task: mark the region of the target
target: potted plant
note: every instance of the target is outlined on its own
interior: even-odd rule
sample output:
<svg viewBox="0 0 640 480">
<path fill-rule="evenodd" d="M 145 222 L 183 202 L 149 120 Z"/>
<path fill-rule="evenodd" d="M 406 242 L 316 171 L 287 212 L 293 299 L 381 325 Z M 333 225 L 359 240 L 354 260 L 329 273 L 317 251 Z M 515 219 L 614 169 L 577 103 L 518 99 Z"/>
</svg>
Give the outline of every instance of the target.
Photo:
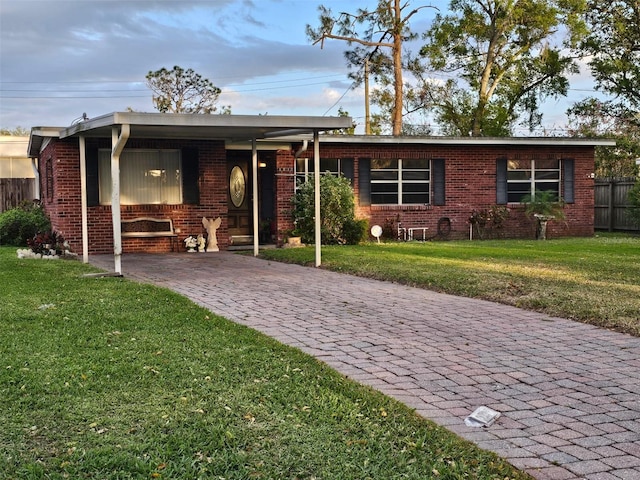
<svg viewBox="0 0 640 480">
<path fill-rule="evenodd" d="M 561 220 L 565 218 L 564 209 L 564 203 L 553 191 L 537 191 L 532 195 L 528 195 L 523 200 L 525 207 L 525 213 L 530 216 L 534 217 L 536 221 L 536 238 L 540 240 L 546 240 L 546 235 L 547 225 L 550 220 Z"/>
<path fill-rule="evenodd" d="M 293 229 L 286 234 L 286 242 L 287 246 L 294 247 L 302 246 L 302 240 L 300 232 L 297 229 Z"/>
</svg>

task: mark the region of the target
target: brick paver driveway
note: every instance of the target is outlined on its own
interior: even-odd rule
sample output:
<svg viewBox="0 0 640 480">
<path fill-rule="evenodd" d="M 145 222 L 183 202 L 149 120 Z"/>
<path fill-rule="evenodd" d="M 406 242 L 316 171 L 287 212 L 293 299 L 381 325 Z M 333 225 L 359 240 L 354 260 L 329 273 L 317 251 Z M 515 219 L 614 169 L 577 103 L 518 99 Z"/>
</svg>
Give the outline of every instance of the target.
<svg viewBox="0 0 640 480">
<path fill-rule="evenodd" d="M 204 254 L 124 255 L 122 262 L 124 276 L 166 287 L 188 297 L 217 314 L 253 328 L 316 357 L 352 379 L 375 388 L 415 408 L 418 413 L 446 427 L 483 448 L 493 451 L 539 479 L 640 480 L 640 338 L 494 303 L 463 298 L 306 267 L 276 263 L 225 252 Z M 493 426 L 481 429 L 466 426 L 463 419 L 477 407 L 485 405 L 503 414 Z M 90 262 L 108 270 L 113 268 L 110 256 L 93 256 Z"/>
</svg>

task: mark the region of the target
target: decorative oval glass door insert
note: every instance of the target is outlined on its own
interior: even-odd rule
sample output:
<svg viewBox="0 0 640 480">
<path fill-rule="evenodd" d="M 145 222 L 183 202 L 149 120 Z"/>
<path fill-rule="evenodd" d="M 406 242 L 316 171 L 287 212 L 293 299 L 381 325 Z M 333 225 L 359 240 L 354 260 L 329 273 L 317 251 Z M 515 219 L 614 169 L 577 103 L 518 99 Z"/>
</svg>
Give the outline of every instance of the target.
<svg viewBox="0 0 640 480">
<path fill-rule="evenodd" d="M 243 171 L 239 166 L 234 166 L 231 171 L 230 176 L 230 184 L 229 182 L 230 194 L 231 200 L 234 206 L 239 208 L 243 203 L 245 198 L 246 192 L 246 183 Z"/>
</svg>

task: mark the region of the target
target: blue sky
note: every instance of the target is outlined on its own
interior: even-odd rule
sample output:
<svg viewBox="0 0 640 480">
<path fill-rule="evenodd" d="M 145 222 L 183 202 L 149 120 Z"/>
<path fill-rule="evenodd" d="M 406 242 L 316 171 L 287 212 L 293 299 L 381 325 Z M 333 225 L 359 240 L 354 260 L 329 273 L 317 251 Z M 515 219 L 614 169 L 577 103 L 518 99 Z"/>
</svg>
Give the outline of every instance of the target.
<svg viewBox="0 0 640 480">
<path fill-rule="evenodd" d="M 361 89 L 352 90 L 343 53 L 347 44 L 337 41 L 326 41 L 323 49 L 310 44 L 305 33 L 306 24 L 318 24 L 318 5 L 322 4 L 337 12 L 376 6 L 377 0 L 33 0 L 0 0 L 0 127 L 66 126 L 84 113 L 91 117 L 131 108 L 137 111 L 154 112 L 150 93 L 145 84 L 145 75 L 151 70 L 177 65 L 193 69 L 222 89 L 220 105 L 230 105 L 234 114 L 307 115 L 337 115 L 340 107 L 349 112 L 358 124 L 363 125 L 364 97 Z M 545 103 L 545 127 L 563 126 L 565 110 L 571 103 L 590 94 L 587 77 L 578 77 L 573 80 L 570 99 Z M 426 30 L 434 14 L 432 9 L 424 9 L 411 25 L 416 32 Z M 447 1 L 433 0 L 433 5 L 446 9 Z"/>
</svg>

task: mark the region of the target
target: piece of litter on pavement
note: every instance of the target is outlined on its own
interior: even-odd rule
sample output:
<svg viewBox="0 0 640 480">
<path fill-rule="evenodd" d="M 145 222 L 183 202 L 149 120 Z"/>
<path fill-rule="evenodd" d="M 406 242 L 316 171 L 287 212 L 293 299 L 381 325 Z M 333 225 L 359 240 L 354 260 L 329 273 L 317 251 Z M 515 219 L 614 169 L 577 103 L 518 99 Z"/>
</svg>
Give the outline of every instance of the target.
<svg viewBox="0 0 640 480">
<path fill-rule="evenodd" d="M 485 406 L 482 406 L 477 408 L 474 412 L 465 419 L 465 425 L 473 427 L 489 427 L 502 415 L 498 412 Z"/>
</svg>

